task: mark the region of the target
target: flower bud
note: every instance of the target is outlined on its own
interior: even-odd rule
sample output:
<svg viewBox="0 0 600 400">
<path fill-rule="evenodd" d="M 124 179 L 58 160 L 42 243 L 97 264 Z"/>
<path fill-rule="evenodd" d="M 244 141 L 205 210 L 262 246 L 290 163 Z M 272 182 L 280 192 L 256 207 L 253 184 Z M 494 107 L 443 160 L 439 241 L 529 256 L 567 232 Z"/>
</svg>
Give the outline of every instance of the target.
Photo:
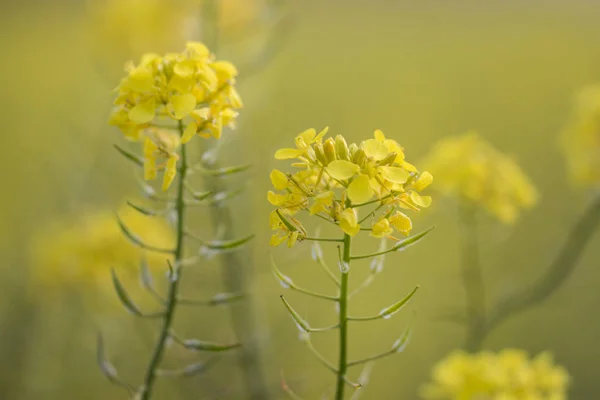
<svg viewBox="0 0 600 400">
<path fill-rule="evenodd" d="M 350 154 L 346 140 L 341 135 L 337 135 L 335 139 L 335 148 L 339 159 L 341 159 L 349 161 L 350 159 Z"/>
<path fill-rule="evenodd" d="M 358 149 L 358 147 L 355 143 L 351 143 L 353 144 L 350 144 L 349 149 L 350 159 L 352 159 Z"/>
<path fill-rule="evenodd" d="M 329 164 L 325 156 L 323 146 L 321 143 L 315 143 L 313 148 L 315 153 L 316 159 L 326 166 Z"/>
<path fill-rule="evenodd" d="M 353 157 L 353 162 L 362 168 L 364 168 L 366 164 L 367 157 L 365 152 L 361 149 L 358 149 L 355 153 Z"/>
<path fill-rule="evenodd" d="M 378 162 L 379 165 L 381 166 L 392 165 L 394 162 L 397 156 L 397 153 L 395 152 L 390 152 L 385 158 Z"/>
<path fill-rule="evenodd" d="M 325 142 L 323 146 L 325 156 L 329 164 L 330 163 L 336 160 L 336 154 L 335 143 L 333 139 L 332 138 L 328 138 Z"/>
<path fill-rule="evenodd" d="M 305 156 L 311 163 L 316 163 L 316 155 L 314 150 L 310 147 L 306 150 Z"/>
</svg>

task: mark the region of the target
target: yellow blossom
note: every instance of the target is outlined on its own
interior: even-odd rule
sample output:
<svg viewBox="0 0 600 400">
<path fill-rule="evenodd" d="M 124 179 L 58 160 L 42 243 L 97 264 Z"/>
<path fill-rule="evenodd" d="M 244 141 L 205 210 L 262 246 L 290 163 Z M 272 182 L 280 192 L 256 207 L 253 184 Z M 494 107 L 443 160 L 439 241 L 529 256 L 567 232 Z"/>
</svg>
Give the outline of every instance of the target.
<svg viewBox="0 0 600 400">
<path fill-rule="evenodd" d="M 328 127 L 318 132 L 311 128 L 299 133 L 294 140 L 295 146 L 280 149 L 275 152 L 275 160 L 292 160 L 291 166 L 297 168 L 297 172 L 287 174 L 279 170 L 273 170 L 270 176 L 271 182 L 276 191 L 270 191 L 267 196 L 270 203 L 290 216 L 302 211 L 308 211 L 310 215 L 316 215 L 337 225 L 343 233 L 354 236 L 360 232 L 362 223 L 371 223 L 371 235 L 377 237 L 387 237 L 394 239 L 392 235 L 394 230 L 408 235 L 413 225 L 409 217 L 399 212 L 400 208 L 418 211 L 431 205 L 431 198 L 419 193 L 430 185 L 434 177 L 428 172 L 420 173 L 413 165 L 406 162 L 403 149 L 395 140 L 385 138 L 381 131 L 375 131 L 373 138 L 349 145 L 341 135 L 325 138 Z M 358 208 L 371 205 L 378 208 L 362 220 L 358 220 Z M 272 244 L 279 244 L 284 240 L 279 236 Z M 302 240 L 305 235 L 300 234 L 297 239 Z M 379 218 L 376 214 L 380 209 L 382 214 Z"/>
<path fill-rule="evenodd" d="M 36 234 L 32 241 L 32 290 L 43 288 L 44 293 L 57 293 L 72 290 L 80 290 L 94 298 L 100 293 L 112 296 L 117 301 L 111 281 L 110 269 L 114 267 L 121 280 L 133 283 L 127 288 L 134 290 L 140 263 L 143 257 L 152 269 L 166 270 L 168 255 L 144 251 L 126 239 L 119 227 L 113 210 L 93 210 L 49 224 Z M 130 207 L 124 207 L 117 211 L 121 219 L 128 228 L 147 244 L 163 248 L 172 248 L 174 244 L 174 236 L 170 227 L 165 221 L 142 215 Z"/>
<path fill-rule="evenodd" d="M 156 165 L 157 157 L 162 156 L 168 159 L 163 182 L 163 190 L 167 190 L 175 177 L 179 146 L 187 143 L 195 136 L 220 138 L 224 126 L 233 127 L 237 116 L 236 110 L 243 105 L 235 88 L 237 70 L 234 65 L 226 61 L 216 61 L 214 57 L 202 43 L 188 42 L 184 51 L 180 53 L 168 53 L 163 56 L 148 53 L 142 56 L 138 65 L 130 63 L 126 66 L 127 76 L 122 79 L 116 90 L 117 96 L 114 102 L 115 106 L 110 117 L 110 124 L 119 127 L 127 139 L 135 141 L 144 140 L 144 166 L 146 179 L 154 179 L 156 175 Z M 164 131 L 171 131 L 177 140 L 169 139 L 169 143 L 165 143 L 163 139 L 168 136 Z"/>
<path fill-rule="evenodd" d="M 468 132 L 459 136 L 441 140 L 432 150 L 422 163 L 436 178 L 436 187 L 446 195 L 458 196 L 480 206 L 504 223 L 511 223 L 517 220 L 520 208 L 529 208 L 536 204 L 538 197 L 538 192 L 524 173 L 517 164 L 514 159 L 502 153 L 474 132 Z M 429 203 L 428 199 L 423 199 L 419 194 L 412 192 L 410 196 L 410 203 L 419 207 Z M 424 174 L 412 185 L 417 189 L 425 187 L 431 182 L 432 178 Z"/>
<path fill-rule="evenodd" d="M 475 354 L 470 354 L 460 351 L 456 351 L 452 353 L 434 367 L 432 377 L 432 382 L 422 388 L 421 397 L 428 400 L 494 400 L 501 399 L 524 400 L 534 399 L 545 400 L 564 400 L 569 382 L 569 375 L 563 367 L 555 365 L 549 353 L 542 353 L 532 359 L 523 350 L 507 349 L 498 353 L 482 352 Z"/>
<path fill-rule="evenodd" d="M 573 110 L 566 126 L 560 136 L 560 143 L 565 156 L 568 169 L 571 178 L 576 184 L 598 187 L 600 183 L 600 84 L 583 88 L 575 99 Z"/>
</svg>

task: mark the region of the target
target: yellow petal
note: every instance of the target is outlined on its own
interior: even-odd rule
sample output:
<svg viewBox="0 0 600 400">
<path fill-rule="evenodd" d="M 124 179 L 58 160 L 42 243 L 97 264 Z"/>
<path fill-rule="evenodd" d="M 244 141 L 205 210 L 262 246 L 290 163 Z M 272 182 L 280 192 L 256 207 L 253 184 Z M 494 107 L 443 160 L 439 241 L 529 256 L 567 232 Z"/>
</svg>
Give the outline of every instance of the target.
<svg viewBox="0 0 600 400">
<path fill-rule="evenodd" d="M 153 99 L 151 99 L 140 103 L 136 105 L 129 111 L 128 116 L 131 121 L 137 124 L 142 124 L 147 123 L 153 120 L 155 115 L 155 103 Z"/>
<path fill-rule="evenodd" d="M 355 209 L 349 208 L 345 210 L 340 214 L 339 226 L 342 231 L 347 234 L 351 236 L 355 236 L 360 231 L 360 227 L 357 222 L 357 217 Z"/>
<path fill-rule="evenodd" d="M 316 135 L 312 141 L 315 142 L 320 142 L 325 135 L 328 131 L 329 127 L 326 127 Z"/>
<path fill-rule="evenodd" d="M 316 196 L 315 195 L 315 200 L 320 203 L 327 206 L 331 206 L 333 202 L 334 196 L 335 196 L 333 191 L 327 191 L 325 192 L 320 194 Z"/>
<path fill-rule="evenodd" d="M 147 180 L 152 180 L 156 178 L 157 174 L 156 164 L 156 160 L 153 158 L 146 158 L 144 161 L 144 179 Z"/>
<path fill-rule="evenodd" d="M 297 241 L 299 235 L 299 231 L 295 231 L 291 233 L 288 238 L 288 242 L 287 244 L 289 248 L 293 247 Z"/>
<path fill-rule="evenodd" d="M 284 148 L 282 149 L 277 150 L 274 157 L 279 160 L 292 159 L 297 158 L 303 154 L 304 154 L 305 150 L 301 149 Z"/>
<path fill-rule="evenodd" d="M 144 148 L 143 152 L 145 158 L 151 158 L 155 157 L 155 153 L 158 149 L 158 147 L 150 138 L 146 137 L 144 143 Z"/>
<path fill-rule="evenodd" d="M 302 132 L 297 135 L 296 139 L 300 138 L 305 142 L 303 143 L 309 144 L 311 143 L 316 134 L 316 130 L 312 128 L 311 128 Z"/>
<path fill-rule="evenodd" d="M 425 171 L 420 174 L 420 175 L 418 179 L 413 183 L 413 187 L 418 191 L 421 191 L 428 187 L 433 181 L 433 177 L 430 172 Z"/>
<path fill-rule="evenodd" d="M 185 60 L 174 65 L 173 72 L 181 78 L 187 79 L 193 77 L 196 71 L 196 61 L 192 60 Z"/>
<path fill-rule="evenodd" d="M 162 190 L 167 191 L 174 179 L 176 175 L 177 169 L 177 162 L 178 158 L 176 154 L 169 157 L 169 158 L 164 172 Z"/>
<path fill-rule="evenodd" d="M 127 83 L 129 88 L 136 92 L 147 92 L 152 90 L 154 84 L 154 80 L 151 69 L 146 68 L 134 68 L 130 73 Z"/>
<path fill-rule="evenodd" d="M 216 61 L 211 64 L 211 67 L 214 69 L 219 81 L 223 82 L 234 78 L 238 75 L 238 71 L 236 67 L 231 63 L 227 61 Z"/>
<path fill-rule="evenodd" d="M 393 231 L 391 227 L 390 226 L 390 221 L 386 218 L 381 217 L 374 225 L 373 223 L 372 227 L 371 236 L 380 238 L 389 236 Z"/>
<path fill-rule="evenodd" d="M 401 184 L 406 183 L 409 177 L 408 172 L 402 168 L 398 167 L 383 166 L 378 168 L 381 173 L 385 179 L 391 182 Z"/>
<path fill-rule="evenodd" d="M 184 144 L 190 141 L 196 134 L 198 126 L 195 122 L 191 122 L 186 128 L 183 134 L 181 139 L 181 143 Z"/>
<path fill-rule="evenodd" d="M 202 43 L 198 42 L 187 42 L 186 45 L 186 49 L 190 52 L 193 57 L 207 57 L 211 54 L 210 53 L 208 49 L 207 46 Z"/>
<path fill-rule="evenodd" d="M 398 231 L 405 234 L 409 234 L 412 228 L 412 221 L 408 216 L 403 213 L 398 211 L 393 215 L 389 218 L 390 222 L 394 227 Z"/>
<path fill-rule="evenodd" d="M 287 188 L 289 185 L 289 181 L 286 175 L 282 171 L 275 169 L 270 173 L 270 178 L 271 182 L 275 188 L 275 189 L 279 190 L 283 190 Z"/>
<path fill-rule="evenodd" d="M 373 195 L 373 191 L 370 184 L 370 180 L 368 176 L 361 174 L 356 178 L 352 181 L 348 187 L 347 192 L 348 197 L 353 204 L 357 204 L 364 203 L 370 200 Z"/>
<path fill-rule="evenodd" d="M 374 135 L 375 140 L 376 140 L 383 143 L 385 140 L 385 136 L 381 130 L 375 130 Z"/>
<path fill-rule="evenodd" d="M 286 195 L 278 194 L 272 191 L 269 191 L 268 194 L 267 198 L 270 203 L 275 206 L 282 206 L 286 204 L 288 199 L 288 195 Z"/>
<path fill-rule="evenodd" d="M 344 160 L 335 160 L 329 164 L 326 168 L 328 174 L 335 179 L 342 180 L 346 180 L 350 178 L 356 174 L 360 170 L 359 166 L 351 162 Z"/>
<path fill-rule="evenodd" d="M 275 247 L 281 244 L 285 239 L 285 237 L 284 236 L 280 236 L 276 234 L 274 234 L 273 236 L 272 234 L 269 244 L 270 246 Z"/>
<path fill-rule="evenodd" d="M 425 208 L 429 207 L 431 205 L 432 201 L 431 197 L 429 196 L 420 196 L 416 191 L 412 191 L 410 194 L 410 198 L 414 204 L 420 207 Z"/>
<path fill-rule="evenodd" d="M 372 158 L 377 161 L 384 159 L 389 153 L 387 147 L 381 142 L 375 139 L 368 139 L 362 143 L 361 147 L 367 156 L 368 157 Z"/>
<path fill-rule="evenodd" d="M 172 110 L 176 119 L 181 119 L 190 114 L 191 111 L 193 111 L 196 105 L 196 99 L 194 95 L 190 93 L 185 94 L 172 96 L 170 104 L 171 104 Z"/>
</svg>

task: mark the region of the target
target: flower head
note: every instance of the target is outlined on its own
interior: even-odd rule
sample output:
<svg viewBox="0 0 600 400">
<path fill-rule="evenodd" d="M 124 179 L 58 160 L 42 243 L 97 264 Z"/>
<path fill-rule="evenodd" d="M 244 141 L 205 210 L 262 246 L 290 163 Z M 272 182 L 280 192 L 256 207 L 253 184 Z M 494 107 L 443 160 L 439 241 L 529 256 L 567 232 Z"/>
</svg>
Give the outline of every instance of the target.
<svg viewBox="0 0 600 400">
<path fill-rule="evenodd" d="M 130 242 L 123 234 L 113 212 L 100 210 L 87 213 L 49 225 L 35 236 L 32 242 L 33 288 L 43 287 L 45 291 L 53 292 L 66 291 L 79 288 L 85 292 L 114 294 L 110 277 L 110 269 L 115 268 L 121 279 L 136 279 L 140 260 L 144 257 L 151 268 L 166 268 L 166 262 L 169 256 L 151 252 L 145 252 Z M 119 216 L 128 227 L 145 242 L 160 247 L 172 247 L 174 242 L 172 230 L 167 223 L 158 219 L 144 216 L 129 207 L 123 207 L 119 212 Z"/>
<path fill-rule="evenodd" d="M 436 187 L 445 194 L 459 196 L 480 206 L 504 223 L 512 223 L 517 219 L 520 208 L 528 208 L 536 204 L 538 196 L 537 191 L 528 178 L 512 158 L 502 153 L 484 140 L 476 132 L 468 132 L 459 136 L 441 140 L 433 149 L 423 162 L 436 177 Z M 418 187 L 428 182 L 431 177 L 423 176 L 414 184 Z"/>
<path fill-rule="evenodd" d="M 422 399 L 437 400 L 460 400 L 464 399 L 479 400 L 512 399 L 517 400 L 535 399 L 546 400 L 558 400 L 565 399 L 569 378 L 568 374 L 564 368 L 554 364 L 551 355 L 547 353 L 543 353 L 531 359 L 523 350 L 506 349 L 498 353 L 482 352 L 475 354 L 470 354 L 458 351 L 452 353 L 434 367 L 432 381 L 422 389 L 421 394 Z"/>
<path fill-rule="evenodd" d="M 146 180 L 156 178 L 156 156 L 163 156 L 167 159 L 163 187 L 164 191 L 168 188 L 175 175 L 178 156 L 177 149 L 196 136 L 220 138 L 223 127 L 234 125 L 238 109 L 242 107 L 242 101 L 235 88 L 235 81 L 237 70 L 234 65 L 226 61 L 217 61 L 205 45 L 195 42 L 188 42 L 184 51 L 180 53 L 168 53 L 163 56 L 155 54 L 145 54 L 138 65 L 131 63 L 126 66 L 127 75 L 116 89 L 118 93 L 109 123 L 118 127 L 128 139 L 135 141 L 144 141 L 145 171 Z"/>
<path fill-rule="evenodd" d="M 600 84 L 583 88 L 576 98 L 573 111 L 567 124 L 560 136 L 560 143 L 566 158 L 567 166 L 572 180 L 576 183 L 583 185 L 600 186 Z"/>
<path fill-rule="evenodd" d="M 270 177 L 275 191 L 270 191 L 267 196 L 270 203 L 277 207 L 277 215 L 288 221 L 295 229 L 286 228 L 295 235 L 292 244 L 306 236 L 302 223 L 291 216 L 305 210 L 311 215 L 316 215 L 336 225 L 346 234 L 354 236 L 362 229 L 371 231 L 371 235 L 377 237 L 393 237 L 394 230 L 406 234 L 410 232 L 412 225 L 410 218 L 398 210 L 403 209 L 417 211 L 430 205 L 431 198 L 420 194 L 432 181 L 432 175 L 427 172 L 419 173 L 414 166 L 405 161 L 404 150 L 396 141 L 386 138 L 380 130 L 375 131 L 374 137 L 361 142 L 348 144 L 342 135 L 326 138 L 328 127 L 319 132 L 311 128 L 301 133 L 294 139 L 294 146 L 277 150 L 274 157 L 279 160 L 292 160 L 291 166 L 297 170 L 291 173 L 273 170 Z M 376 209 L 365 216 L 364 220 L 359 219 L 359 207 L 371 205 Z M 275 246 L 284 240 L 279 232 L 270 243 Z M 281 224 L 272 224 L 272 229 L 281 231 Z M 371 228 L 361 228 L 363 222 L 371 223 Z"/>
</svg>

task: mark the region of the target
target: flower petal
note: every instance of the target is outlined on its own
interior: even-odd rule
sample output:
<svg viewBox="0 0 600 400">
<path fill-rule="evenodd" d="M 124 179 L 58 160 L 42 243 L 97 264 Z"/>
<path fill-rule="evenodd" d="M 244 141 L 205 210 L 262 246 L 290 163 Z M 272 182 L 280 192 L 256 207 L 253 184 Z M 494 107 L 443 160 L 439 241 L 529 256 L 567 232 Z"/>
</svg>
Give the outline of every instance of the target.
<svg viewBox="0 0 600 400">
<path fill-rule="evenodd" d="M 303 154 L 304 154 L 305 150 L 303 149 L 284 148 L 282 149 L 277 150 L 274 157 L 279 160 L 292 159 L 297 158 Z"/>
<path fill-rule="evenodd" d="M 195 122 L 191 122 L 186 128 L 183 134 L 181 139 L 181 143 L 184 144 L 190 141 L 196 134 L 198 127 L 198 126 Z"/>
<path fill-rule="evenodd" d="M 171 155 L 169 158 L 164 172 L 162 190 L 167 191 L 176 176 L 178 156 L 176 155 Z"/>
<path fill-rule="evenodd" d="M 389 153 L 387 147 L 381 142 L 375 139 L 368 139 L 362 143 L 361 147 L 367 156 L 376 160 L 377 161 L 384 159 Z"/>
<path fill-rule="evenodd" d="M 421 191 L 428 187 L 433 181 L 433 177 L 430 172 L 425 171 L 420 174 L 420 175 L 418 179 L 413 183 L 413 187 L 418 191 Z"/>
<path fill-rule="evenodd" d="M 412 191 L 410 194 L 410 198 L 414 204 L 420 207 L 425 208 L 429 207 L 431 205 L 432 201 L 431 197 L 429 196 L 420 196 L 416 191 Z"/>
<path fill-rule="evenodd" d="M 335 179 L 342 180 L 346 180 L 350 178 L 356 174 L 360 170 L 359 166 L 351 162 L 344 160 L 335 160 L 329 164 L 326 168 L 328 174 Z"/>
<path fill-rule="evenodd" d="M 357 204 L 364 203 L 370 200 L 373 195 L 373 191 L 370 184 L 370 180 L 368 176 L 361 174 L 350 183 L 347 190 L 348 197 L 353 204 Z"/>
<path fill-rule="evenodd" d="M 289 181 L 287 177 L 282 171 L 275 169 L 270 173 L 270 178 L 271 182 L 275 188 L 275 189 L 279 190 L 283 190 L 287 188 L 289 185 Z"/>
<path fill-rule="evenodd" d="M 176 119 L 181 119 L 190 114 L 194 109 L 196 105 L 196 99 L 194 95 L 190 93 L 185 94 L 172 96 L 171 100 L 171 104 L 174 115 Z"/>
<path fill-rule="evenodd" d="M 402 168 L 398 167 L 383 166 L 378 168 L 382 174 L 384 178 L 391 182 L 401 184 L 406 183 L 409 177 L 408 172 Z"/>
<path fill-rule="evenodd" d="M 398 211 L 393 215 L 389 218 L 390 222 L 394 227 L 398 231 L 407 235 L 409 234 L 412 228 L 412 221 L 408 216 L 403 213 Z"/>
<path fill-rule="evenodd" d="M 345 210 L 340 214 L 339 225 L 340 229 L 345 233 L 351 236 L 355 236 L 360 231 L 360 227 L 357 222 L 357 217 L 355 209 L 349 208 Z"/>
<path fill-rule="evenodd" d="M 153 120 L 155 115 L 155 103 L 153 99 L 151 99 L 140 103 L 136 105 L 129 111 L 128 116 L 131 121 L 137 124 L 142 124 L 147 123 Z"/>
</svg>

